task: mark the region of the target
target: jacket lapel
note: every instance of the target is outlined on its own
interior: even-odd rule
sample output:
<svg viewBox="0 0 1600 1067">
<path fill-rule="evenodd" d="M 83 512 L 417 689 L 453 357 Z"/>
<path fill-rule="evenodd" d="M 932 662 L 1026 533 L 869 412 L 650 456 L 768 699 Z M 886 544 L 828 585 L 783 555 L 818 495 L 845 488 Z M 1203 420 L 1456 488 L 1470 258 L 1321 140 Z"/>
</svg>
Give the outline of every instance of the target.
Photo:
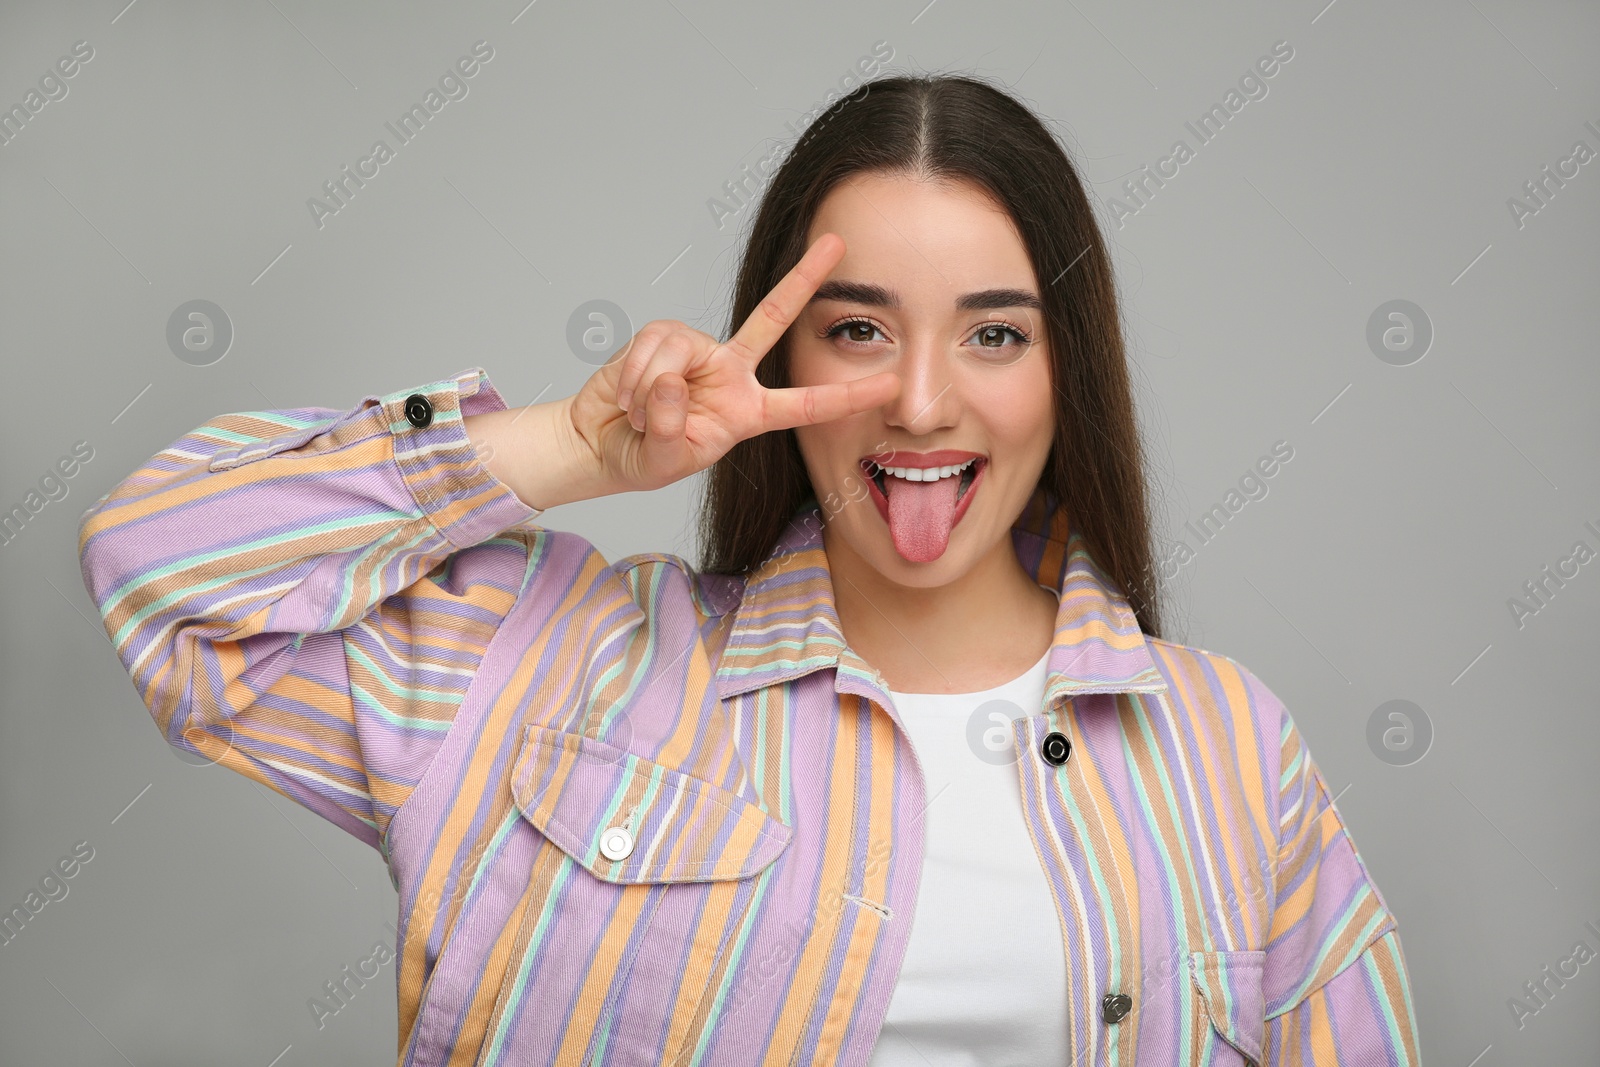
<svg viewBox="0 0 1600 1067">
<path fill-rule="evenodd" d="M 828 666 L 841 672 L 838 689 L 889 700 L 872 667 L 847 647 L 835 610 L 831 575 L 823 546 L 821 511 L 814 498 L 798 508 L 767 560 L 748 578 L 716 671 L 716 686 L 722 699 L 796 679 Z M 1011 529 L 1019 561 L 1038 583 L 1061 594 L 1055 633 L 1049 656 L 1045 703 L 1052 712 L 1073 696 L 1094 693 L 1161 693 L 1167 689 L 1128 601 L 1092 559 L 1086 544 L 1066 515 L 1042 490 L 1037 490 Z"/>
</svg>

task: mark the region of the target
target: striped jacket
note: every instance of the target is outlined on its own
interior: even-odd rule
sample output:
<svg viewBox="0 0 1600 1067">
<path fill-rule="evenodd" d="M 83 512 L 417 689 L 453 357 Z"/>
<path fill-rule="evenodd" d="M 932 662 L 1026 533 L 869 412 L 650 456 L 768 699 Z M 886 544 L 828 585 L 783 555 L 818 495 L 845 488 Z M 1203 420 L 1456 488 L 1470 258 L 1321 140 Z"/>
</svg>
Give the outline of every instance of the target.
<svg viewBox="0 0 1600 1067">
<path fill-rule="evenodd" d="M 765 566 L 745 578 L 699 573 L 677 555 L 642 553 L 611 564 L 582 536 L 549 529 L 480 461 L 461 416 L 506 407 L 485 373 L 478 370 L 337 408 L 223 414 L 174 442 L 100 499 L 80 520 L 82 575 L 124 666 L 167 741 L 268 785 L 381 850 L 398 893 L 399 1064 L 864 1065 L 881 1028 L 910 933 L 923 855 L 924 781 L 881 676 L 846 645 L 837 619 L 815 502 L 799 511 Z M 1230 657 L 1146 636 L 1062 513 L 1037 494 L 1011 531 L 1022 564 L 1061 595 L 1043 707 L 1011 724 L 1024 819 L 1056 904 L 1067 978 L 1066 1026 L 1073 1065 L 1418 1064 L 1416 1027 L 1396 921 L 1370 878 L 1288 711 L 1260 680 Z"/>
</svg>

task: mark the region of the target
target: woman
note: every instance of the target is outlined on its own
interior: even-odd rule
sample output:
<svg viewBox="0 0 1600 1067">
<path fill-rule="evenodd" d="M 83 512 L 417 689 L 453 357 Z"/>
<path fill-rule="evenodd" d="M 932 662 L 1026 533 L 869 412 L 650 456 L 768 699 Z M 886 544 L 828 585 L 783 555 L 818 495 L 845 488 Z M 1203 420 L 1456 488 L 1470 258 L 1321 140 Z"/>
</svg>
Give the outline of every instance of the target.
<svg viewBox="0 0 1600 1067">
<path fill-rule="evenodd" d="M 752 1063 L 1417 1064 L 1417 1037 L 1396 922 L 1366 872 L 1288 711 L 1259 679 L 1228 657 L 1161 639 L 1140 457 L 1109 261 L 1077 173 L 1042 123 L 1014 98 L 976 79 L 941 76 L 877 80 L 820 115 L 772 179 L 745 250 L 727 343 L 673 321 L 650 322 L 573 397 L 510 411 L 481 369 L 333 409 L 227 414 L 184 436 L 96 504 L 79 532 L 86 579 L 124 664 L 167 739 L 271 786 L 381 849 L 400 895 L 400 1063 Z M 709 467 L 702 567 L 659 553 L 607 563 L 584 538 L 543 526 L 541 511 L 584 498 L 660 487 Z"/>
</svg>

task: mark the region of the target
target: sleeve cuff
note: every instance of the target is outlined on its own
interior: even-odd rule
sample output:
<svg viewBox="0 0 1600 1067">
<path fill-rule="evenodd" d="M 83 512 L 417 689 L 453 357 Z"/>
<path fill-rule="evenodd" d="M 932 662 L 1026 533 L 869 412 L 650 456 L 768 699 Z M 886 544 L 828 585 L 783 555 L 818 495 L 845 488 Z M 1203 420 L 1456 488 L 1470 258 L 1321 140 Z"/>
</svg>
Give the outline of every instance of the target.
<svg viewBox="0 0 1600 1067">
<path fill-rule="evenodd" d="M 394 458 L 405 481 L 422 511 L 451 542 L 461 548 L 477 544 L 511 527 L 529 522 L 541 512 L 525 503 L 487 468 L 466 432 L 462 416 L 506 409 L 507 405 L 482 368 L 474 367 L 450 378 L 390 393 L 378 398 L 394 444 Z"/>
</svg>

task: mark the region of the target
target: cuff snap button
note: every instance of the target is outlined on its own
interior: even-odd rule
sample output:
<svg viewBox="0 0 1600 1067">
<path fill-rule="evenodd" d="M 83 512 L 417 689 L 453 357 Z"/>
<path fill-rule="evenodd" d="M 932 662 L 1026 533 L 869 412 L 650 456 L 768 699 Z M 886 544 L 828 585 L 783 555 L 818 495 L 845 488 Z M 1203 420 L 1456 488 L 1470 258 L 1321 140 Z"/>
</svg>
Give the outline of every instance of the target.
<svg viewBox="0 0 1600 1067">
<path fill-rule="evenodd" d="M 425 428 L 431 424 L 433 417 L 433 406 L 426 396 L 419 394 L 413 394 L 405 399 L 404 411 L 409 422 L 417 428 Z"/>
</svg>

